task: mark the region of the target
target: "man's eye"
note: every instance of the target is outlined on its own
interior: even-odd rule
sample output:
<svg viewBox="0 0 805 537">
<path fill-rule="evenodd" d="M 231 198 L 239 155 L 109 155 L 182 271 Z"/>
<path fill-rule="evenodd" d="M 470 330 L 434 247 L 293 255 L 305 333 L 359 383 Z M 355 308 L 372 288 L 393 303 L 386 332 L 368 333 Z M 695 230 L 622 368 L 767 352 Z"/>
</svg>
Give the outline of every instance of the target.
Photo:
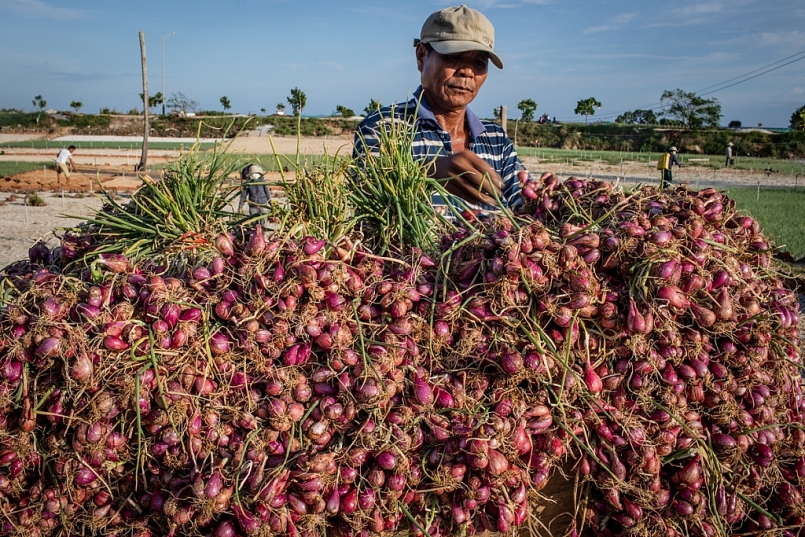
<svg viewBox="0 0 805 537">
<path fill-rule="evenodd" d="M 449 61 L 452 63 L 457 63 L 461 61 L 462 59 L 462 55 L 460 54 L 452 54 L 448 56 Z"/>
</svg>

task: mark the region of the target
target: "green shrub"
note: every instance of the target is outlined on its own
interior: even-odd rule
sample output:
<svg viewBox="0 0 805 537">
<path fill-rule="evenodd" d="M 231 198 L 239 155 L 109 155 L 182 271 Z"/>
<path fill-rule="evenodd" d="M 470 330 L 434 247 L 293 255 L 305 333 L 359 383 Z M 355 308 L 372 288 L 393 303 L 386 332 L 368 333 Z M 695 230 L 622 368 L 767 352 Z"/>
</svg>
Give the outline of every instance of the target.
<svg viewBox="0 0 805 537">
<path fill-rule="evenodd" d="M 108 127 L 111 122 L 111 116 L 104 114 L 99 115 L 88 114 L 84 115 L 74 115 L 68 120 L 63 120 L 59 121 L 59 125 L 64 126 L 71 126 L 79 129 L 83 129 L 97 127 Z"/>
<path fill-rule="evenodd" d="M 43 198 L 36 192 L 32 192 L 26 196 L 25 203 L 30 206 L 37 207 L 47 206 L 47 204 Z"/>
<path fill-rule="evenodd" d="M 0 113 L 0 127 L 17 127 L 18 125 L 25 128 L 37 126 L 37 118 L 39 116 L 40 126 L 43 119 L 47 121 L 47 115 L 38 112 L 26 113 L 20 110 L 10 109 L 3 109 Z"/>
<path fill-rule="evenodd" d="M 775 158 L 790 158 L 805 155 L 805 132 L 770 133 L 753 131 L 745 132 L 723 129 L 707 129 L 695 130 L 679 128 L 663 128 L 659 130 L 652 126 L 637 126 L 614 124 L 596 124 L 588 125 L 578 124 L 546 125 L 533 122 L 508 121 L 508 136 L 514 140 L 516 127 L 516 142 L 518 146 L 533 147 L 620 151 L 664 152 L 670 145 L 676 145 L 686 153 L 690 153 L 696 145 L 704 154 L 721 155 L 728 141 L 734 142 L 736 155 Z"/>
</svg>

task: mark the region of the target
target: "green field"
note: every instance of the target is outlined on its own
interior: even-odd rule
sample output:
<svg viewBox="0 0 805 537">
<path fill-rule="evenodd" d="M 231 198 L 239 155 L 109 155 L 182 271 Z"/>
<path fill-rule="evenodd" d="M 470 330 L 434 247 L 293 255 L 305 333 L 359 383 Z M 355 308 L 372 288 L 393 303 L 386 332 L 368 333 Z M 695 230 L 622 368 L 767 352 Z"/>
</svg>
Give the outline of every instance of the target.
<svg viewBox="0 0 805 537">
<path fill-rule="evenodd" d="M 757 188 L 731 188 L 726 191 L 728 196 L 736 200 L 739 211 L 752 216 L 758 220 L 764 233 L 774 239 L 775 244 L 783 250 L 791 253 L 796 260 L 805 256 L 805 189 L 774 189 L 768 188 L 760 190 L 759 198 Z"/>
<path fill-rule="evenodd" d="M 20 162 L 0 161 L 0 177 L 6 177 L 35 170 L 42 170 L 45 165 L 50 169 L 53 169 L 53 162 Z"/>
<path fill-rule="evenodd" d="M 653 152 L 649 153 L 642 152 L 622 151 L 568 150 L 547 148 L 517 147 L 518 155 L 540 158 L 542 162 L 571 164 L 575 162 L 602 162 L 612 165 L 618 165 L 622 162 L 631 162 L 656 163 L 660 153 Z M 796 174 L 805 177 L 805 161 L 767 158 L 745 157 L 737 156 L 735 160 L 735 168 L 739 169 L 763 171 L 770 168 L 775 172 L 787 175 Z M 725 156 L 718 155 L 678 154 L 678 158 L 683 166 L 694 166 L 720 169 L 724 167 Z"/>
<path fill-rule="evenodd" d="M 0 144 L 0 149 L 11 148 L 26 148 L 56 150 L 73 145 L 80 149 L 94 148 L 103 149 L 140 149 L 143 144 L 135 142 L 103 142 L 81 141 L 65 141 L 61 142 L 50 140 L 32 140 L 28 141 L 9 142 Z M 160 150 L 189 150 L 194 144 L 183 142 L 149 142 L 149 149 Z M 216 143 L 207 142 L 199 143 L 199 148 L 203 150 L 212 149 Z"/>
</svg>

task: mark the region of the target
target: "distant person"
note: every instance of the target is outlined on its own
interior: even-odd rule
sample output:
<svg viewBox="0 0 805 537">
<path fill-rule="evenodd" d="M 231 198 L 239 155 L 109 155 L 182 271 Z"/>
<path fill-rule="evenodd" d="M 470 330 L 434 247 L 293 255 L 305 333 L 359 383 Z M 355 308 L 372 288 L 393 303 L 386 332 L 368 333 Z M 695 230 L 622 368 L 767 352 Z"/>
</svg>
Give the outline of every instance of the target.
<svg viewBox="0 0 805 537">
<path fill-rule="evenodd" d="M 76 149 L 75 145 L 71 145 L 66 149 L 61 149 L 56 158 L 56 162 L 57 184 L 60 184 L 61 180 L 61 174 L 63 173 L 65 177 L 65 183 L 69 182 L 71 168 L 73 172 L 79 173 L 73 160 L 72 156 Z"/>
<path fill-rule="evenodd" d="M 660 188 L 663 189 L 670 187 L 673 179 L 672 170 L 674 163 L 678 168 L 682 168 L 676 157 L 677 149 L 675 146 L 671 146 L 667 152 L 661 155 L 658 161 L 658 168 L 661 172 Z"/>
<path fill-rule="evenodd" d="M 268 185 L 264 178 L 263 171 L 259 165 L 251 164 L 242 169 L 241 174 L 243 185 L 238 207 L 238 212 L 242 211 L 244 205 L 248 202 L 249 208 L 249 213 L 251 216 L 262 215 L 267 215 L 269 211 L 268 206 L 271 197 Z M 267 218 L 265 217 L 255 222 L 263 225 L 267 224 Z"/>
<path fill-rule="evenodd" d="M 726 160 L 725 167 L 730 167 L 728 166 L 734 165 L 733 154 L 733 143 L 729 142 L 726 147 Z"/>
</svg>

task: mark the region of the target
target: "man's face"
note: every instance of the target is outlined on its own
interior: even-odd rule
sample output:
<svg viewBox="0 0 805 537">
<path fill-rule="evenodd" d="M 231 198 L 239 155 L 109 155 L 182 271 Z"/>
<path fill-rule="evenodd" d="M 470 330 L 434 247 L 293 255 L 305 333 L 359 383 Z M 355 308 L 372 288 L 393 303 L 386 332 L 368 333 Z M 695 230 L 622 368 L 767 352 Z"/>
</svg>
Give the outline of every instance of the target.
<svg viewBox="0 0 805 537">
<path fill-rule="evenodd" d="M 487 77 L 488 71 L 488 53 L 481 51 L 473 51 L 448 55 L 443 55 L 420 43 L 416 50 L 417 63 L 421 76 L 421 83 L 430 104 L 436 113 L 441 113 L 464 109 L 475 98 Z"/>
</svg>

